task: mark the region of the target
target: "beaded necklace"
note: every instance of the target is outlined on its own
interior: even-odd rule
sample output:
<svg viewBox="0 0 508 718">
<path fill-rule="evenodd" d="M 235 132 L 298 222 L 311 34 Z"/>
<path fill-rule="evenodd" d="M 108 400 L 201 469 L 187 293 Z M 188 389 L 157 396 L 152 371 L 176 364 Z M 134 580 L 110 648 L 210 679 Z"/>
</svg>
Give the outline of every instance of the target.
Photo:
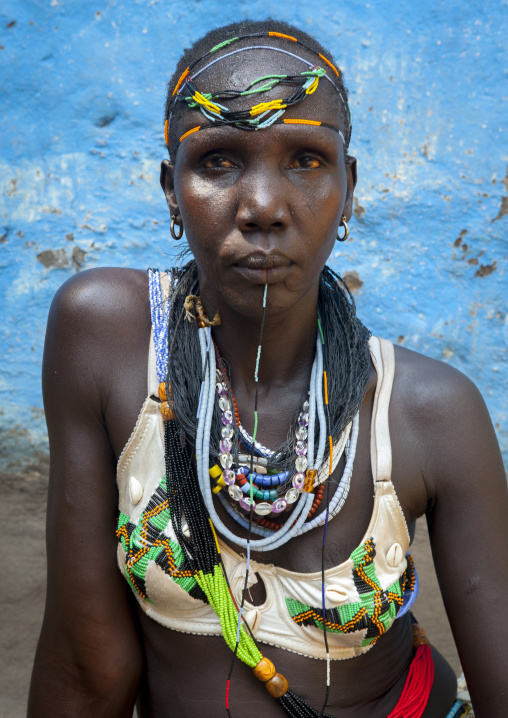
<svg viewBox="0 0 508 718">
<path fill-rule="evenodd" d="M 202 363 L 204 374 L 204 380 L 202 384 L 202 406 L 200 410 L 196 440 L 197 465 L 199 481 L 206 507 L 219 533 L 241 547 L 246 548 L 247 540 L 237 536 L 224 525 L 214 506 L 209 474 L 210 430 L 216 391 L 215 382 L 211 382 L 211 376 L 215 378 L 216 372 L 215 351 L 210 340 L 210 328 L 203 327 L 198 330 L 202 355 Z M 297 501 L 294 511 L 277 533 L 277 537 L 272 539 L 272 532 L 264 538 L 251 542 L 251 547 L 261 551 L 272 550 L 285 543 L 296 534 L 303 524 L 312 508 L 313 496 L 313 482 L 309 481 Z M 312 442 L 308 446 L 308 464 L 313 466 L 314 460 L 314 448 Z M 254 503 L 253 495 L 254 489 L 253 481 L 249 481 L 249 505 Z M 310 408 L 315 401 L 314 390 L 311 383 Z M 257 413 L 254 426 L 257 428 Z M 251 465 L 255 462 L 252 456 Z M 309 426 L 311 416 L 310 412 L 309 417 Z"/>
<path fill-rule="evenodd" d="M 329 655 L 327 659 L 327 686 L 324 706 L 319 712 L 290 690 L 287 680 L 277 672 L 272 662 L 261 654 L 242 613 L 248 578 L 251 545 L 261 543 L 250 541 L 253 510 L 251 505 L 248 528 L 246 577 L 242 601 L 240 607 L 234 600 L 223 565 L 213 519 L 208 510 L 212 496 L 208 471 L 210 451 L 210 431 L 216 392 L 216 365 L 210 326 L 200 325 L 198 331 L 202 362 L 202 378 L 198 404 L 196 437 L 197 473 L 192 462 L 193 452 L 188 451 L 175 413 L 169 380 L 161 381 L 159 392 L 162 401 L 161 412 L 165 422 L 166 495 L 173 528 L 184 557 L 183 563 L 179 567 L 182 577 L 188 577 L 196 582 L 195 594 L 208 601 L 220 619 L 224 639 L 234 654 L 226 689 L 226 712 L 231 716 L 229 705 L 229 688 L 235 657 L 253 668 L 254 675 L 265 684 L 266 688 L 290 718 L 332 718 L 324 712 L 327 702 L 329 683 Z M 330 418 L 328 408 L 327 374 L 323 368 L 323 391 L 316 392 L 318 367 L 323 367 L 322 346 L 325 340 L 319 323 L 319 335 L 316 350 L 318 357 L 311 379 L 308 419 L 309 435 L 313 436 L 316 419 L 320 424 L 317 458 L 322 462 L 327 432 L 330 455 L 328 474 L 329 478 L 336 462 L 330 431 Z M 302 525 L 313 497 L 307 490 L 311 484 L 306 474 L 304 490 L 290 519 L 299 530 Z M 263 304 L 263 318 L 256 362 L 255 379 L 257 389 L 263 323 L 266 307 L 266 289 Z M 322 579 L 324 592 L 324 553 L 329 510 L 328 497 L 322 548 Z M 164 333 L 160 316 L 154 328 L 154 340 L 160 341 Z M 311 468 L 314 464 L 314 441 L 308 441 L 308 463 Z M 256 389 L 253 443 L 254 447 L 258 423 Z M 272 536 L 267 537 L 273 548 L 282 543 L 271 531 Z M 312 478 L 313 487 L 318 470 L 312 468 L 305 471 L 317 471 Z M 323 621 L 326 648 L 327 644 L 325 621 Z M 250 468 L 255 460 L 251 450 Z M 174 337 L 170 346 L 170 355 L 174 347 Z M 323 592 L 323 616 L 326 616 Z M 321 425 L 323 416 L 325 420 L 324 432 Z M 286 523 L 281 530 L 288 531 Z"/>
<path fill-rule="evenodd" d="M 221 440 L 221 452 L 219 459 L 223 470 L 220 474 L 219 466 L 213 467 L 211 475 L 218 483 L 213 493 L 219 493 L 225 482 L 230 497 L 239 503 L 242 508 L 248 511 L 250 507 L 250 498 L 245 498 L 250 492 L 250 484 L 254 485 L 253 500 L 260 502 L 253 505 L 256 516 L 265 516 L 271 513 L 279 514 L 297 500 L 305 482 L 304 472 L 307 468 L 307 433 L 309 403 L 306 401 L 299 415 L 296 432 L 295 459 L 293 472 L 287 471 L 276 473 L 269 473 L 267 468 L 268 460 L 275 453 L 263 447 L 263 455 L 259 456 L 258 442 L 251 436 L 246 443 L 255 459 L 254 467 L 250 468 L 250 457 L 246 454 L 239 453 L 239 466 L 233 471 L 232 443 L 230 439 Z M 227 383 L 218 381 L 217 390 L 220 394 L 219 405 L 222 411 L 222 422 L 227 426 L 233 421 Z M 286 488 L 290 479 L 292 484 L 291 488 Z M 238 411 L 233 397 L 235 408 L 235 418 Z"/>
<path fill-rule="evenodd" d="M 250 508 L 250 476 L 255 487 L 253 520 L 260 526 L 275 533 L 282 528 L 282 524 L 264 517 L 270 513 L 278 515 L 287 510 L 298 498 L 303 489 L 306 477 L 304 473 L 307 467 L 299 459 L 307 453 L 309 414 L 309 402 L 305 401 L 299 416 L 296 431 L 296 473 L 287 471 L 269 475 L 265 469 L 274 452 L 255 441 L 241 425 L 238 408 L 221 360 L 222 368 L 217 370 L 217 389 L 223 424 L 222 435 L 229 438 L 221 440 L 221 453 L 219 457 L 222 467 L 215 465 L 209 471 L 210 477 L 217 483 L 212 492 L 217 495 L 230 515 L 244 528 L 249 527 L 245 517 L 233 507 L 233 511 L 224 497 L 225 492 L 247 512 Z M 347 426 L 334 446 L 333 459 L 334 471 L 344 450 L 347 457 L 345 468 L 330 505 L 330 516 L 336 516 L 343 506 L 348 495 L 358 435 L 359 420 L 356 414 L 352 423 Z M 248 465 L 250 458 L 245 454 L 238 454 L 239 466 L 235 470 L 231 453 L 233 446 L 231 440 L 233 436 L 231 402 L 234 407 L 234 416 L 242 443 L 255 452 L 255 471 L 251 472 Z M 325 489 L 323 482 L 329 477 L 325 466 L 321 466 L 317 472 L 314 483 L 316 490 L 308 518 L 315 514 L 323 499 Z M 300 535 L 324 523 L 324 514 L 304 524 L 298 531 Z M 260 531 L 254 524 L 251 530 L 259 535 L 270 536 L 270 532 Z M 291 488 L 283 488 L 289 477 L 292 484 Z"/>
<path fill-rule="evenodd" d="M 334 471 L 344 451 L 347 459 L 343 474 L 330 505 L 330 517 L 336 516 L 343 506 L 348 495 L 359 430 L 359 419 L 358 414 L 354 417 L 352 424 L 348 425 L 334 447 L 333 469 Z M 243 495 L 247 493 L 249 470 L 247 464 L 249 457 L 240 453 L 239 460 L 242 465 L 236 472 L 230 469 L 221 471 L 217 464 L 208 471 L 216 483 L 213 493 L 218 495 L 224 505 L 222 489 L 228 487 L 228 494 L 235 500 L 239 500 L 240 506 L 248 510 L 250 506 L 242 504 Z M 254 520 L 263 527 L 276 531 L 281 528 L 281 524 L 262 517 L 268 513 L 270 507 L 267 503 L 267 487 L 281 484 L 281 473 L 273 476 L 254 473 L 254 483 L 257 487 L 264 486 L 264 493 L 258 488 L 253 498 L 263 500 L 254 509 Z M 271 512 L 278 515 L 297 499 L 305 480 L 305 475 L 299 472 L 293 476 L 292 486 L 286 494 L 286 499 L 273 500 Z M 315 479 L 316 493 L 309 515 L 313 516 L 321 504 L 324 494 L 324 482 L 328 476 L 325 466 L 321 466 Z M 263 468 L 274 452 L 255 442 L 255 449 L 260 455 L 255 459 Z M 297 438 L 303 440 L 307 438 L 307 432 L 302 415 L 308 411 L 309 405 L 305 402 L 299 417 L 299 424 L 296 430 Z M 252 439 L 245 430 L 240 430 L 239 414 L 233 394 L 231 394 L 235 411 L 235 419 L 243 442 L 253 444 Z M 307 521 L 299 531 L 299 535 L 324 523 L 324 516 L 320 515 L 311 521 Z M 237 522 L 246 527 L 246 523 L 242 514 L 229 512 Z M 242 493 L 238 489 L 239 483 Z M 232 491 L 233 486 L 237 491 Z M 290 473 L 284 472 L 286 476 Z"/>
</svg>

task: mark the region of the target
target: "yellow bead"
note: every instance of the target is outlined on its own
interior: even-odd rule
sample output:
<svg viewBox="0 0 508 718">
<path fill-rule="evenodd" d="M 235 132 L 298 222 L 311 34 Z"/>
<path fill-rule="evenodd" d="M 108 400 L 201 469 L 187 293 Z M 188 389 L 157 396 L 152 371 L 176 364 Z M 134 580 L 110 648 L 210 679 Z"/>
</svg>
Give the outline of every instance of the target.
<svg viewBox="0 0 508 718">
<path fill-rule="evenodd" d="M 166 421 L 175 419 L 174 418 L 174 413 L 169 404 L 166 400 L 160 404 L 160 410 L 164 420 Z"/>
<path fill-rule="evenodd" d="M 274 677 L 276 670 L 274 665 L 270 659 L 263 657 L 261 661 L 253 668 L 253 672 L 257 679 L 265 683 Z"/>
<path fill-rule="evenodd" d="M 278 673 L 276 673 L 270 680 L 265 683 L 265 686 L 267 690 L 273 698 L 280 698 L 288 691 L 289 687 L 288 683 L 284 676 Z"/>
<path fill-rule="evenodd" d="M 216 464 L 216 465 L 209 469 L 209 473 L 211 478 L 215 479 L 219 477 L 222 473 L 222 470 L 219 465 Z"/>
</svg>

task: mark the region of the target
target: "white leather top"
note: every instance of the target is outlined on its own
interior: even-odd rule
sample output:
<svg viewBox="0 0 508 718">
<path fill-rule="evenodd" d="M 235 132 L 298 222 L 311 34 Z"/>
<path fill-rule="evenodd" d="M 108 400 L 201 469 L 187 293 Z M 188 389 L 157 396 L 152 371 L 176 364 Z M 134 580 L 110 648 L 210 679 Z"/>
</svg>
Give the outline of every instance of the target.
<svg viewBox="0 0 508 718">
<path fill-rule="evenodd" d="M 379 629 L 380 634 L 390 627 L 400 607 L 401 600 L 394 598 L 394 586 L 401 585 L 403 594 L 407 563 L 406 555 L 410 541 L 404 516 L 391 481 L 391 451 L 388 412 L 394 373 L 394 349 L 390 342 L 373 336 L 369 342 L 372 359 L 378 374 L 371 428 L 371 456 L 374 485 L 374 505 L 371 519 L 362 543 L 375 546 L 373 565 L 375 582 L 371 591 L 359 582 L 358 565 L 353 559 L 357 553 L 341 564 L 325 571 L 325 603 L 327 609 L 338 609 L 343 626 L 328 634 L 330 657 L 336 660 L 350 658 L 365 652 L 374 644 L 372 629 Z M 316 625 L 304 625 L 290 613 L 288 601 L 300 602 L 303 612 L 314 607 L 321 611 L 321 572 L 299 574 L 268 564 L 250 561 L 250 581 L 256 581 L 254 574 L 258 573 L 265 585 L 266 601 L 257 607 L 245 601 L 244 614 L 257 641 L 286 649 L 309 657 L 322 659 L 326 658 L 322 629 Z M 163 422 L 156 399 L 158 386 L 153 343 L 151 338 L 149 360 L 149 395 L 142 408 L 135 428 L 118 462 L 117 479 L 119 494 L 119 510 L 133 526 L 143 521 L 143 513 L 160 484 L 165 471 L 164 456 Z M 222 635 L 220 622 L 210 605 L 192 597 L 155 560 L 148 560 L 144 581 L 147 599 L 134 592 L 140 605 L 147 615 L 170 629 L 195 634 Z M 235 597 L 240 602 L 247 560 L 219 540 L 224 565 Z M 368 627 L 357 618 L 384 601 L 385 610 L 391 601 L 390 611 L 381 619 L 375 614 Z M 119 542 L 118 559 L 120 570 L 127 576 L 126 563 L 130 559 Z M 176 538 L 169 519 L 164 534 L 175 542 Z M 357 621 L 356 626 L 344 627 L 348 616 Z M 372 577 L 366 567 L 365 573 Z"/>
</svg>

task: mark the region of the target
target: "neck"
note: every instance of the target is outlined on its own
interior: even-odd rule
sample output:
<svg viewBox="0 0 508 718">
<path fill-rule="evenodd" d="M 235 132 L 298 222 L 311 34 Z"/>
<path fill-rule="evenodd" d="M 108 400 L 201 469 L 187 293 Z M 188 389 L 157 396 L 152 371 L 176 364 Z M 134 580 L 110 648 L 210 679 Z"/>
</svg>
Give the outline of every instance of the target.
<svg viewBox="0 0 508 718">
<path fill-rule="evenodd" d="M 270 308 L 270 287 L 268 287 L 265 320 L 261 348 L 261 358 L 259 366 L 259 384 L 266 389 L 297 384 L 304 378 L 304 383 L 308 383 L 315 351 L 315 344 L 317 328 L 317 287 L 313 297 L 307 297 L 289 312 L 273 314 Z M 233 309 L 227 306 L 220 308 L 221 325 L 213 328 L 213 336 L 222 358 L 227 362 L 234 387 L 243 388 L 247 390 L 253 389 L 255 384 L 254 373 L 260 338 L 262 307 L 260 302 L 259 313 L 254 317 L 250 318 L 240 315 Z"/>
<path fill-rule="evenodd" d="M 319 282 L 301 300 L 287 312 L 276 311 L 270 303 L 270 285 L 267 292 L 267 303 L 258 376 L 258 410 L 261 417 L 258 439 L 269 446 L 284 440 L 290 423 L 308 392 L 314 355 L 317 329 L 317 305 Z M 259 310 L 251 317 L 242 316 L 228 304 L 219 304 L 209 297 L 204 287 L 200 292 L 206 311 L 214 313 L 217 306 L 221 317 L 221 325 L 213 328 L 213 335 L 221 357 L 226 364 L 242 423 L 251 434 L 253 429 L 253 410 L 256 390 L 255 371 L 260 335 L 263 291 L 259 292 Z"/>
</svg>

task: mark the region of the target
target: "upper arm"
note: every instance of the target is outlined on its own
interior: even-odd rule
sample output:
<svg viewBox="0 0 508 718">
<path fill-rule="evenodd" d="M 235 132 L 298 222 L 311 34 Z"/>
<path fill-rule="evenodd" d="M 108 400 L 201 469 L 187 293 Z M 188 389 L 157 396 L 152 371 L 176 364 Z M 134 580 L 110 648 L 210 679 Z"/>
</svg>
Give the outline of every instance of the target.
<svg viewBox="0 0 508 718">
<path fill-rule="evenodd" d="M 30 715 L 73 716 L 118 716 L 131 713 L 141 666 L 139 641 L 129 606 L 127 586 L 116 565 L 116 538 L 117 494 L 115 478 L 115 459 L 104 420 L 103 405 L 108 388 L 108 364 L 111 340 L 97 322 L 97 312 L 93 304 L 93 277 L 78 281 L 73 280 L 62 288 L 53 301 L 48 322 L 43 365 L 43 391 L 50 446 L 50 473 L 47 522 L 48 581 L 45 616 L 35 663 L 30 702 Z"/>
<path fill-rule="evenodd" d="M 500 718 L 505 715 L 508 698 L 508 674 L 506 670 L 506 647 L 508 643 L 508 619 L 505 606 L 508 593 L 508 488 L 496 436 L 484 401 L 475 386 L 458 372 L 445 368 L 439 382 L 439 395 L 434 397 L 435 408 L 427 416 L 428 461 L 424 471 L 430 498 L 427 517 L 434 561 L 447 612 L 478 717 Z"/>
</svg>

